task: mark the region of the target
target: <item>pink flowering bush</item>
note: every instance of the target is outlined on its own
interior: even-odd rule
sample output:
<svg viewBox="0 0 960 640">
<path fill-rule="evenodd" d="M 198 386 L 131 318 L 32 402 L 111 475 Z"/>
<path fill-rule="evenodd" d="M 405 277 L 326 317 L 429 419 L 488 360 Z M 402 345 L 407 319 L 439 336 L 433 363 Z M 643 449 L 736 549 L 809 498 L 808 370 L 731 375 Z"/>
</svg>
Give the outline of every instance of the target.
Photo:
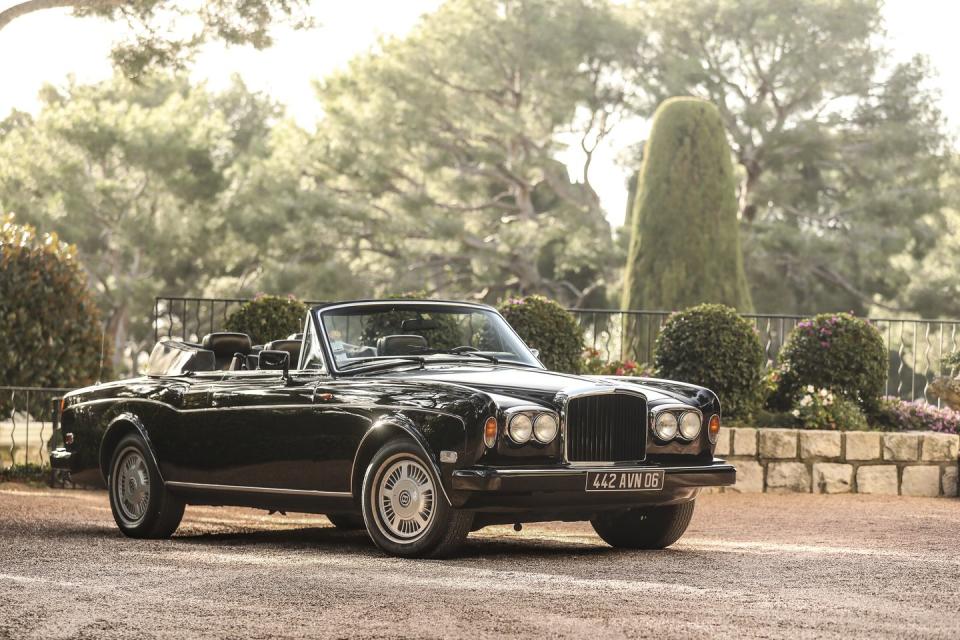
<svg viewBox="0 0 960 640">
<path fill-rule="evenodd" d="M 602 358 L 599 349 L 588 348 L 584 351 L 582 371 L 584 374 L 638 377 L 651 377 L 653 373 L 652 368 L 647 364 L 628 359 L 623 361 L 607 361 Z"/>
<path fill-rule="evenodd" d="M 934 431 L 953 434 L 960 433 L 960 412 L 946 407 L 939 408 L 935 405 L 927 403 L 921 400 L 910 402 L 894 397 L 886 396 L 881 401 L 877 420 L 878 425 L 886 429 L 900 431 L 915 430 Z"/>
<path fill-rule="evenodd" d="M 885 347 L 879 331 L 867 321 L 848 313 L 826 313 L 800 322 L 789 335 L 780 354 L 780 364 L 770 375 L 770 385 L 774 388 L 767 402 L 772 409 L 789 410 L 809 386 L 827 390 L 856 403 L 869 415 L 876 412 L 884 387 L 888 363 Z"/>
</svg>

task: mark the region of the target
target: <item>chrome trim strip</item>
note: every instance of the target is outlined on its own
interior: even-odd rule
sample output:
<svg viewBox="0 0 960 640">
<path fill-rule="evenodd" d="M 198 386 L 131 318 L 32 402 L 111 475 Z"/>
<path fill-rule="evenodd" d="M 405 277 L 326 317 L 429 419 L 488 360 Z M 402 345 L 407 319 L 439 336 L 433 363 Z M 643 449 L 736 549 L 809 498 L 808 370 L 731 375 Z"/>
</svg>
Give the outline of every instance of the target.
<svg viewBox="0 0 960 640">
<path fill-rule="evenodd" d="M 331 497 L 352 498 L 352 492 L 338 492 L 292 489 L 241 486 L 172 481 L 166 481 L 164 486 L 176 488 L 239 492 L 250 493 L 258 493 L 282 495 L 322 497 Z"/>
<path fill-rule="evenodd" d="M 492 467 L 479 470 L 468 468 L 453 471 L 453 477 L 500 476 L 533 477 L 548 477 L 563 476 L 578 477 L 590 472 L 628 472 L 650 470 L 664 470 L 667 474 L 682 473 L 702 473 L 735 470 L 734 466 L 721 459 L 714 459 L 711 464 L 699 466 L 640 465 L 624 466 L 621 462 L 614 466 L 580 467 L 559 468 L 555 469 L 530 469 L 500 468 Z"/>
<path fill-rule="evenodd" d="M 77 407 L 101 403 L 134 402 L 156 404 L 166 407 L 178 413 L 195 413 L 219 411 L 259 410 L 263 409 L 324 408 L 342 409 L 347 408 L 396 411 L 414 411 L 446 416 L 462 421 L 462 417 L 456 414 L 436 409 L 401 405 L 330 403 L 274 404 L 195 408 L 191 409 L 180 409 L 168 403 L 146 398 L 136 398 L 114 397 L 80 402 L 65 408 L 65 411 Z"/>
</svg>

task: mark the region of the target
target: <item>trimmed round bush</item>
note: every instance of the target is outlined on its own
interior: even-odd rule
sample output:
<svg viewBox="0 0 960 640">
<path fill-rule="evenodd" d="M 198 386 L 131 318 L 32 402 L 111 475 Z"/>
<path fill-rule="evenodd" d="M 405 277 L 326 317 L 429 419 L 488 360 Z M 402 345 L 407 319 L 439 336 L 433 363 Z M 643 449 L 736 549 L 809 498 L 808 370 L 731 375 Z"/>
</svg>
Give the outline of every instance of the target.
<svg viewBox="0 0 960 640">
<path fill-rule="evenodd" d="M 265 344 L 271 341 L 285 338 L 302 330 L 307 309 L 306 305 L 292 296 L 285 298 L 276 296 L 262 295 L 244 304 L 227 318 L 224 330 L 248 334 L 254 344 Z"/>
<path fill-rule="evenodd" d="M 77 260 L 75 247 L 59 241 L 55 234 L 39 234 L 32 226 L 16 224 L 12 214 L 0 217 L 0 386 L 80 387 L 95 382 L 99 373 L 102 338 L 102 329 L 97 308 L 89 292 L 85 275 Z"/>
<path fill-rule="evenodd" d="M 725 417 L 747 417 L 759 407 L 761 400 L 761 371 L 764 360 L 763 349 L 753 325 L 742 317 L 731 307 L 717 304 L 703 304 L 670 315 L 656 341 L 654 363 L 658 376 L 704 386 L 718 394 Z"/>
<path fill-rule="evenodd" d="M 807 386 L 828 390 L 856 402 L 870 415 L 875 414 L 884 390 L 888 364 L 887 355 L 881 334 L 868 322 L 848 313 L 825 313 L 802 321 L 791 331 L 780 353 L 780 363 L 775 374 L 776 388 L 768 403 L 776 409 L 789 408 Z"/>
<path fill-rule="evenodd" d="M 541 362 L 550 370 L 579 374 L 582 362 L 581 356 L 583 351 L 583 330 L 573 316 L 557 303 L 543 296 L 532 295 L 522 298 L 510 299 L 501 304 L 498 310 L 530 348 L 539 350 Z"/>
</svg>

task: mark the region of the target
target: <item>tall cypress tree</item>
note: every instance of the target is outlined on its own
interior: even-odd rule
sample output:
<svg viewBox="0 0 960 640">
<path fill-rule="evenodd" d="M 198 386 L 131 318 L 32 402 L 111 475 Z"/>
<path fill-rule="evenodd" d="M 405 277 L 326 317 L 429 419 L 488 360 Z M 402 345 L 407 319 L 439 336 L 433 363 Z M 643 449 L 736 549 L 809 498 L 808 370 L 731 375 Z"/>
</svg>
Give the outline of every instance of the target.
<svg viewBox="0 0 960 640">
<path fill-rule="evenodd" d="M 667 100 L 656 111 L 650 136 L 646 144 L 631 223 L 631 241 L 626 269 L 622 305 L 623 309 L 677 310 L 706 302 L 726 304 L 742 312 L 753 310 L 745 274 L 738 232 L 737 206 L 731 152 L 719 112 L 713 104 L 696 98 L 680 97 Z"/>
</svg>

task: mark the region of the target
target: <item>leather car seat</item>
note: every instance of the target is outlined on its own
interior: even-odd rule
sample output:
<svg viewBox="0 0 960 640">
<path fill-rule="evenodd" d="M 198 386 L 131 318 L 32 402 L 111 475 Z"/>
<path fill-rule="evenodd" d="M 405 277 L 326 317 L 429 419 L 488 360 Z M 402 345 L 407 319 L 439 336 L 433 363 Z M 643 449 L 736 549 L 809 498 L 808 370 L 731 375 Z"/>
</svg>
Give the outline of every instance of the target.
<svg viewBox="0 0 960 640">
<path fill-rule="evenodd" d="M 417 335 L 391 335 L 380 338 L 377 342 L 377 352 L 379 356 L 413 355 L 419 353 L 428 348 L 427 340 L 423 336 Z"/>
<path fill-rule="evenodd" d="M 202 347 L 214 353 L 216 368 L 220 370 L 225 370 L 229 368 L 236 353 L 245 356 L 251 352 L 252 343 L 250 337 L 244 333 L 226 332 L 216 332 L 204 336 L 201 342 Z"/>
<path fill-rule="evenodd" d="M 301 342 L 297 340 L 287 339 L 282 340 L 276 340 L 269 343 L 264 346 L 264 350 L 275 350 L 286 351 L 289 355 L 289 367 L 297 370 L 299 361 L 301 349 Z"/>
</svg>

